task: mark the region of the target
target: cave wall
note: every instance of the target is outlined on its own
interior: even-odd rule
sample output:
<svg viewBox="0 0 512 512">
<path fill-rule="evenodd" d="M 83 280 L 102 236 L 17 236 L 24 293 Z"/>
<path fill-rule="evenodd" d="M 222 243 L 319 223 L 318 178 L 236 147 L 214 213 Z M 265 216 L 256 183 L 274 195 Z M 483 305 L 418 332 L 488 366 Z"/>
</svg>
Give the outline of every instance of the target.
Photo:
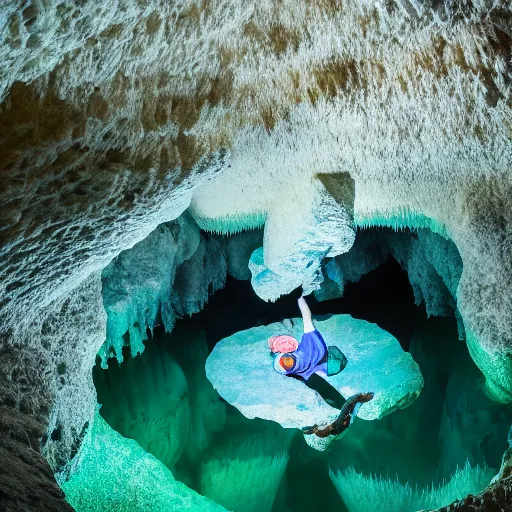
<svg viewBox="0 0 512 512">
<path fill-rule="evenodd" d="M 188 206 L 199 225 L 212 231 L 231 232 L 265 225 L 263 263 L 275 275 L 273 296 L 286 291 L 290 274 L 298 275 L 303 284 L 315 289 L 322 254 L 333 256 L 350 249 L 354 227 L 381 224 L 402 227 L 430 226 L 447 233 L 458 247 L 464 267 L 457 292 L 457 305 L 470 338 L 473 357 L 489 375 L 498 375 L 496 399 L 510 400 L 508 352 L 512 344 L 511 253 L 511 12 L 510 3 L 498 0 L 435 2 L 417 0 L 280 3 L 194 0 L 174 2 L 130 0 L 120 3 L 4 1 L 0 19 L 0 153 L 2 219 L 0 349 L 6 355 L 15 346 L 22 360 L 28 350 L 43 366 L 36 379 L 22 384 L 12 377 L 9 364 L 1 371 L 10 393 L 38 397 L 49 406 L 42 420 L 58 438 L 59 450 L 46 452 L 53 467 L 69 458 L 86 422 L 92 418 L 93 392 L 87 370 L 105 335 L 99 273 L 114 257 L 146 237 L 158 224 L 176 219 Z M 317 176 L 335 174 L 334 184 Z"/>
<path fill-rule="evenodd" d="M 439 486 L 424 499 L 420 499 L 421 489 L 411 494 L 411 503 L 431 503 L 444 504 L 470 490 L 478 492 L 496 471 L 496 465 L 510 419 L 505 406 L 494 405 L 482 392 L 479 373 L 471 359 L 463 342 L 457 343 L 457 322 L 452 318 L 431 324 L 428 332 L 418 333 L 411 345 L 411 353 L 428 377 L 429 391 L 420 395 L 421 406 L 405 416 L 391 414 L 388 425 L 358 425 L 351 436 L 338 446 L 339 452 L 331 454 L 330 463 L 361 468 L 373 468 L 375 458 L 390 465 L 390 475 L 400 469 L 401 480 L 408 481 L 412 473 L 421 475 L 428 487 L 432 484 L 432 474 L 437 472 Z M 169 449 L 180 458 L 184 442 L 187 446 L 196 437 L 183 428 L 194 409 L 167 422 L 163 415 L 166 407 L 174 408 L 171 397 L 180 392 L 182 379 L 172 378 L 173 371 L 161 340 L 150 340 L 142 356 L 130 357 L 119 369 L 115 360 L 111 360 L 110 377 L 103 376 L 99 397 L 110 424 L 126 436 L 135 438 L 145 448 L 170 466 L 174 463 L 173 454 L 170 463 L 166 453 Z M 391 255 L 398 259 L 406 269 L 412 286 L 419 289 L 414 294 L 418 304 L 424 303 L 426 314 L 454 316 L 454 302 L 451 290 L 456 290 L 462 268 L 460 258 L 453 243 L 427 230 L 397 233 L 390 230 L 360 230 L 350 252 L 329 261 L 323 268 L 335 267 L 338 272 L 328 274 L 341 280 L 340 289 L 346 281 L 356 282 L 365 274 L 383 263 Z M 226 507 L 244 485 L 251 487 L 251 493 L 243 492 L 249 508 L 253 506 L 257 478 L 247 475 L 253 471 L 257 473 L 264 461 L 242 463 L 244 478 L 235 469 L 216 479 L 208 475 L 217 483 L 205 485 L 208 495 Z M 181 349 L 184 355 L 189 354 L 191 366 L 198 363 L 197 356 L 201 352 L 195 344 L 197 333 L 184 331 L 178 325 L 170 337 L 165 339 L 165 350 Z M 261 235 L 249 232 L 222 239 L 220 244 L 225 248 L 236 244 L 237 267 L 247 266 L 251 250 L 240 250 L 248 240 L 253 248 Z M 375 496 L 390 497 L 387 489 L 393 482 L 384 478 L 381 483 L 356 475 L 349 475 L 359 485 L 375 489 Z M 248 452 L 231 440 L 233 451 L 223 455 L 225 463 L 210 463 L 220 471 L 227 465 L 237 466 L 240 453 Z M 133 248 L 130 268 L 135 282 L 140 268 L 146 261 L 140 248 Z M 397 503 L 404 499 L 405 488 L 397 484 L 395 488 Z M 194 461 L 202 459 L 208 442 L 198 449 Z M 327 277 L 319 292 L 333 291 Z M 187 379 L 189 386 L 200 383 L 201 376 Z M 123 288 L 129 288 L 128 274 L 124 274 Z M 227 427 L 226 433 L 231 438 L 236 430 Z M 209 451 L 215 453 L 218 444 L 215 440 Z M 227 251 L 222 254 L 228 260 L 232 260 L 232 255 Z M 240 432 L 239 444 L 244 445 L 244 433 Z M 139 244 L 153 247 L 150 239 Z M 147 407 L 148 396 L 155 407 Z M 199 362 L 200 372 L 204 380 L 204 369 Z M 162 370 L 167 386 L 161 384 Z M 422 439 L 421 452 L 417 445 L 418 439 Z M 108 403 L 104 401 L 105 393 L 109 396 Z M 172 442 L 167 441 L 167 428 Z M 403 458 L 410 461 L 403 466 Z M 452 478 L 458 467 L 462 469 Z M 463 467 L 467 458 L 469 467 Z M 443 486 L 442 479 L 450 483 Z"/>
<path fill-rule="evenodd" d="M 22 347 L 4 346 L 0 351 L 0 377 L 2 381 L 0 388 L 0 455 L 2 459 L 2 468 L 0 472 L 0 504 L 5 512 L 31 511 L 38 512 L 69 512 L 73 510 L 65 501 L 63 493 L 56 483 L 53 472 L 44 456 L 40 452 L 40 442 L 47 432 L 48 415 L 51 407 L 51 395 L 41 374 L 45 371 L 45 362 L 33 353 L 28 352 Z"/>
<path fill-rule="evenodd" d="M 146 236 L 159 222 L 177 217 L 190 198 L 169 197 L 200 160 L 225 147 L 231 164 L 217 181 L 206 181 L 194 195 L 193 210 L 206 227 L 227 231 L 261 225 L 269 215 L 266 257 L 278 270 L 285 263 L 276 250 L 276 237 L 289 248 L 308 224 L 316 225 L 313 208 L 326 197 L 313 175 L 348 172 L 356 182 L 355 221 L 363 225 L 400 216 L 412 224 L 417 213 L 449 226 L 469 269 L 486 242 L 482 225 L 503 236 L 509 221 L 505 203 L 510 195 L 507 180 L 510 162 L 510 5 L 497 1 L 449 5 L 407 1 L 328 3 L 239 5 L 235 2 L 128 2 L 109 10 L 91 1 L 72 6 L 56 1 L 42 7 L 10 0 L 5 7 L 2 26 L 5 79 L 2 84 L 2 116 L 6 194 L 6 268 L 5 299 L 13 301 L 12 309 L 46 303 L 79 282 L 91 269 L 103 266 L 118 252 Z M 492 334 L 481 319 L 476 335 L 489 346 L 508 338 Z M 494 274 L 507 279 L 506 264 L 492 242 Z M 40 242 L 29 270 L 18 256 Z M 508 301 L 497 288 L 491 294 L 505 307 Z M 38 288 L 51 278 L 53 293 Z M 351 204 L 338 205 L 340 220 Z M 283 227 L 279 217 L 295 219 Z M 205 180 L 194 175 L 188 186 Z M 26 276 L 34 271 L 29 288 Z"/>
</svg>

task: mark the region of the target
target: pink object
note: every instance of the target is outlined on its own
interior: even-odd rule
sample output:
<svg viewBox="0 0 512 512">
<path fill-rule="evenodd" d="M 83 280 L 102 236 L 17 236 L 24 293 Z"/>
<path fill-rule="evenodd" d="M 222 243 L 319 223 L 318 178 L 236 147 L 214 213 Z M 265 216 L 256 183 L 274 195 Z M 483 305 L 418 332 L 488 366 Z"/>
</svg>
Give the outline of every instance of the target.
<svg viewBox="0 0 512 512">
<path fill-rule="evenodd" d="M 268 339 L 268 345 L 271 351 L 275 353 L 287 353 L 295 351 L 298 347 L 299 343 L 293 336 L 287 335 L 280 335 L 276 336 L 273 336 Z"/>
</svg>

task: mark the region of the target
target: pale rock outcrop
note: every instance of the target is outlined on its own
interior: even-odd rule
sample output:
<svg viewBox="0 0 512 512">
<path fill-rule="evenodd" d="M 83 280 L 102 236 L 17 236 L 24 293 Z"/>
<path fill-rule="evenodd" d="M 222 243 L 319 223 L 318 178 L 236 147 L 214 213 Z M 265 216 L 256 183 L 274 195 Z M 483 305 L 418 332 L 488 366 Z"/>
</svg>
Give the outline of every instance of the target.
<svg viewBox="0 0 512 512">
<path fill-rule="evenodd" d="M 177 267 L 195 253 L 200 243 L 199 229 L 191 219 L 183 216 L 174 222 L 161 225 L 142 241 L 131 249 L 123 252 L 104 269 L 102 276 L 104 305 L 107 313 L 107 340 L 102 357 L 104 364 L 110 355 L 116 356 L 122 362 L 122 348 L 126 342 L 122 338 L 128 330 L 132 356 L 144 350 L 142 340 L 147 338 L 146 327 L 153 328 L 160 320 L 167 330 L 171 330 L 175 321 L 175 315 L 170 301 Z"/>
<path fill-rule="evenodd" d="M 275 300 L 283 294 L 289 293 L 302 284 L 303 278 L 300 274 L 291 276 L 282 276 L 271 271 L 264 263 L 264 251 L 262 246 L 252 253 L 248 265 L 248 267 L 252 275 L 251 282 L 253 288 L 258 295 L 265 300 Z M 314 271 L 311 279 L 318 274 Z"/>
<path fill-rule="evenodd" d="M 312 178 L 297 184 L 286 186 L 286 194 L 275 195 L 281 188 L 273 186 L 269 194 L 273 197 L 265 216 L 263 248 L 255 251 L 251 256 L 250 270 L 253 276 L 252 283 L 257 294 L 265 300 L 274 301 L 302 284 L 307 295 L 320 287 L 321 280 L 320 266 L 323 257 L 333 257 L 349 250 L 355 238 L 351 208 L 353 200 L 353 183 L 349 179 L 347 184 L 348 192 L 345 196 L 348 206 L 342 204 L 328 192 L 320 179 Z M 191 206 L 191 211 L 199 224 L 209 229 L 210 225 L 201 218 L 202 192 L 199 188 Z M 226 220 L 226 231 L 230 232 L 230 221 Z M 206 187 L 208 194 L 213 193 Z M 250 214 L 247 220 L 250 224 Z"/>
<path fill-rule="evenodd" d="M 273 370 L 273 359 L 267 346 L 267 339 L 274 334 L 287 333 L 300 339 L 303 331 L 301 319 L 292 320 L 254 328 L 237 333 L 219 342 L 207 359 L 206 375 L 215 388 L 223 398 L 249 418 L 257 417 L 278 422 L 285 428 L 300 428 L 315 424 L 322 425 L 330 423 L 338 416 L 339 411 L 328 404 L 317 393 L 298 380 L 284 377 Z M 418 397 L 423 386 L 423 379 L 417 365 L 409 354 L 404 352 L 395 338 L 374 324 L 352 318 L 348 315 L 336 315 L 324 320 L 316 320 L 315 324 L 328 345 L 338 346 L 348 358 L 348 365 L 340 374 L 327 378 L 328 382 L 347 398 L 359 392 L 371 391 L 375 393 L 373 400 L 363 405 L 357 415 L 363 419 L 370 420 L 378 419 L 398 409 L 407 407 Z M 305 436 L 307 442 L 318 449 L 325 449 L 328 444 L 315 436 Z"/>
<path fill-rule="evenodd" d="M 72 478 L 61 483 L 68 501 L 77 512 L 113 510 L 123 511 L 146 510 L 165 512 L 171 510 L 209 511 L 222 512 L 225 508 L 200 495 L 182 483 L 175 480 L 171 472 L 160 462 L 141 448 L 137 442 L 125 438 L 115 431 L 96 413 L 93 425 L 88 431 L 81 450 L 76 460 Z"/>
<path fill-rule="evenodd" d="M 204 239 L 194 221 L 185 213 L 173 222 L 161 225 L 146 238 L 131 249 L 124 251 L 105 268 L 102 275 L 104 307 L 107 313 L 107 330 L 106 341 L 101 350 L 102 364 L 106 368 L 106 360 L 114 355 L 120 363 L 123 359 L 122 347 L 129 344 L 133 357 L 144 350 L 143 341 L 148 338 L 147 330 L 162 324 L 167 332 L 171 332 L 177 318 L 200 311 L 211 294 L 224 286 L 227 266 L 219 244 L 214 238 Z"/>
<path fill-rule="evenodd" d="M 44 405 L 47 423 L 45 435 L 42 440 L 42 451 L 54 471 L 63 470 L 78 448 L 85 428 L 90 422 L 96 403 L 96 392 L 92 380 L 91 369 L 95 362 L 96 355 L 105 337 L 106 314 L 103 308 L 101 292 L 101 277 L 99 272 L 94 272 L 76 288 L 52 303 L 46 309 L 18 324 L 11 332 L 14 340 L 26 342 L 24 346 L 30 355 L 28 360 L 35 359 L 37 367 L 32 367 L 29 378 L 17 379 L 15 375 L 21 376 L 24 372 L 17 368 L 19 362 L 10 367 L 5 367 L 7 387 L 16 408 L 39 417 L 38 410 Z M 9 345 L 2 347 L 3 338 L 0 342 L 0 353 L 10 352 Z M 12 347 L 20 351 L 20 345 L 16 344 Z M 24 359 L 18 355 L 20 363 Z"/>
</svg>

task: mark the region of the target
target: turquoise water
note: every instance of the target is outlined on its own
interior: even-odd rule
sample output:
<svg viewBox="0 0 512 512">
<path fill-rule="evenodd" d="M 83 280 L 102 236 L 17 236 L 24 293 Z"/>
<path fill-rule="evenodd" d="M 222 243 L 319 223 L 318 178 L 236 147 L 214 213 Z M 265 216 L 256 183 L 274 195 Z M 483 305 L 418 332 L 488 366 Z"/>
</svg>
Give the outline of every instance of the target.
<svg viewBox="0 0 512 512">
<path fill-rule="evenodd" d="M 424 496 L 423 489 L 438 485 L 438 499 L 451 500 L 453 493 L 479 492 L 476 487 L 485 485 L 499 466 L 512 416 L 510 408 L 492 403 L 484 393 L 481 374 L 470 358 L 464 342 L 458 341 L 456 319 L 427 319 L 424 309 L 414 306 L 407 276 L 392 262 L 361 278 L 359 283 L 347 286 L 344 298 L 319 304 L 311 303 L 312 314 L 346 313 L 375 322 L 394 334 L 420 365 L 426 384 L 421 397 L 407 409 L 395 412 L 381 420 L 369 422 L 357 419 L 346 435 L 334 443 L 329 451 L 322 453 L 309 449 L 299 431 L 282 429 L 279 425 L 261 420 L 248 420 L 218 396 L 204 376 L 204 361 L 216 342 L 236 331 L 297 315 L 295 301 L 288 297 L 275 304 L 266 304 L 254 295 L 248 282 L 228 281 L 226 289 L 216 293 L 203 312 L 178 322 L 171 336 L 156 329 L 143 354 L 133 360 L 128 353 L 122 366 L 111 360 L 108 371 L 96 366 L 94 373 L 102 415 L 112 427 L 126 437 L 135 439 L 143 448 L 165 464 L 177 480 L 230 510 L 249 511 L 275 511 L 346 510 L 362 512 L 366 509 L 349 492 L 367 493 L 385 511 L 406 510 Z M 468 470 L 451 481 L 451 487 L 443 484 L 468 463 Z"/>
</svg>

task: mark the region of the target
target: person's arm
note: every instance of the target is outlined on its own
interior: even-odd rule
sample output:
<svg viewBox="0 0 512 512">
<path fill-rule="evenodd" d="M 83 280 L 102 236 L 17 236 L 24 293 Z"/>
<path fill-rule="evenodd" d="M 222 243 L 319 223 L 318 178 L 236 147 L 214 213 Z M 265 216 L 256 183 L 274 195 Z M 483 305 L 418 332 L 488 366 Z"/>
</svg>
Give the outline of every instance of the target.
<svg viewBox="0 0 512 512">
<path fill-rule="evenodd" d="M 307 333 L 315 331 L 315 328 L 312 322 L 311 312 L 306 302 L 305 298 L 302 295 L 298 300 L 298 305 L 300 309 L 303 319 L 304 333 Z"/>
</svg>

